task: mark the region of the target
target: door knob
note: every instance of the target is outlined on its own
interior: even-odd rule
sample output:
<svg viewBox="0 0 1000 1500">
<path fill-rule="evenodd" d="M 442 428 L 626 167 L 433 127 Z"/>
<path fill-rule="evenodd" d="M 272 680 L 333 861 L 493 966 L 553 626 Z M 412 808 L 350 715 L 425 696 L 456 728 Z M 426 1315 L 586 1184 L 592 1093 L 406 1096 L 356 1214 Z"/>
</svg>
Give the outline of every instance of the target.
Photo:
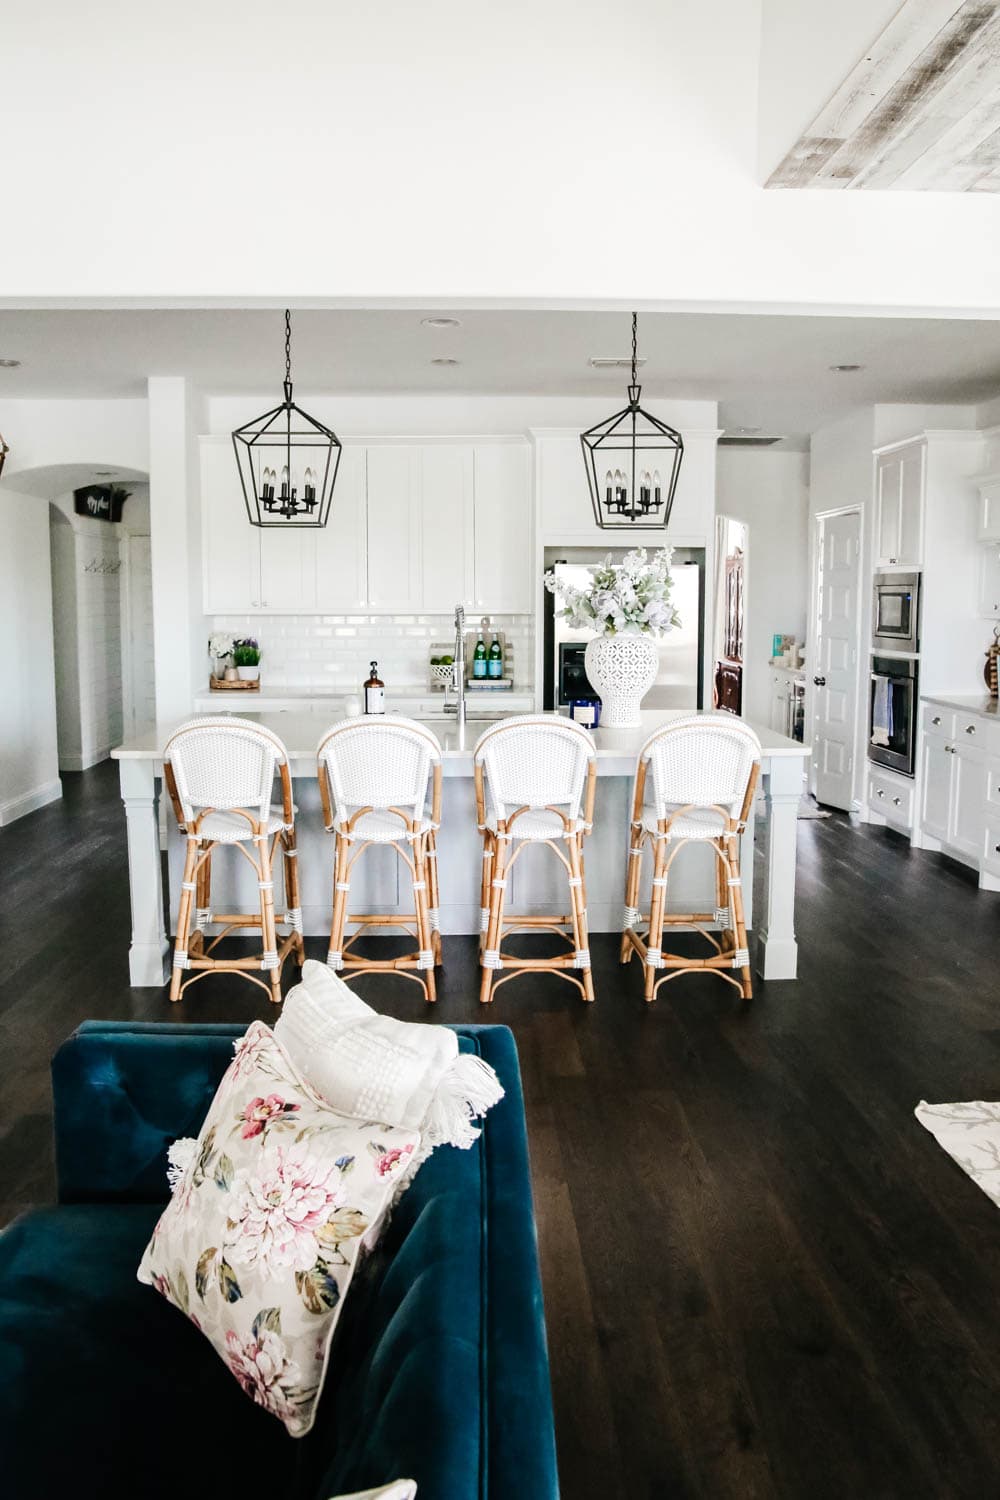
<svg viewBox="0 0 1000 1500">
<path fill-rule="evenodd" d="M 818 686 L 822 686 L 826 685 L 826 680 L 825 676 L 814 676 L 813 681 L 814 685 Z"/>
</svg>

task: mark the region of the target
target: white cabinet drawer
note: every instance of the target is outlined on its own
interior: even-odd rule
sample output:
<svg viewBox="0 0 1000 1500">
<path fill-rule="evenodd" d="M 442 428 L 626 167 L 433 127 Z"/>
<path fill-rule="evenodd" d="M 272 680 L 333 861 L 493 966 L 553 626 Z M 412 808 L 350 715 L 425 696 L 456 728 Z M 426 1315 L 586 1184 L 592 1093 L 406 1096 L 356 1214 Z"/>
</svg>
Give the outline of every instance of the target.
<svg viewBox="0 0 1000 1500">
<path fill-rule="evenodd" d="M 896 825 L 907 828 L 912 827 L 913 807 L 913 784 L 902 779 L 898 780 L 883 773 L 871 771 L 868 776 L 868 801 L 870 809 Z"/>
<path fill-rule="evenodd" d="M 954 736 L 956 715 L 953 711 L 932 703 L 923 705 L 921 724 L 924 732 L 930 734 L 935 734 L 949 739 Z"/>
</svg>

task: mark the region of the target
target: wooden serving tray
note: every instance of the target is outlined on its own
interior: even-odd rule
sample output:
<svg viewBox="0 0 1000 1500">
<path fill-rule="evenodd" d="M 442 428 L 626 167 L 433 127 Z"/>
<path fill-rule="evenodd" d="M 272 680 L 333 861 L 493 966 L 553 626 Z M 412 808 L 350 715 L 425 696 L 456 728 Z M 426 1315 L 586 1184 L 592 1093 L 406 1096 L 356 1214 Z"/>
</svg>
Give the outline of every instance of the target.
<svg viewBox="0 0 1000 1500">
<path fill-rule="evenodd" d="M 227 681 L 211 675 L 210 680 L 210 691 L 216 692 L 239 691 L 260 691 L 260 679 L 252 680 Z"/>
</svg>

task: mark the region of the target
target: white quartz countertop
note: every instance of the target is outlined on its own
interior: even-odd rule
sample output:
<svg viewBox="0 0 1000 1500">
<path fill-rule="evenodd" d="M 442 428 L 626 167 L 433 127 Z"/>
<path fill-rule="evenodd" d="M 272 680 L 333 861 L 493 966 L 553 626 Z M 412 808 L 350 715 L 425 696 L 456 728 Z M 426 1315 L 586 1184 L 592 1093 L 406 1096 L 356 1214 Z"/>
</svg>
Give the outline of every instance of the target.
<svg viewBox="0 0 1000 1500">
<path fill-rule="evenodd" d="M 614 730 L 599 728 L 595 733 L 599 776 L 631 775 L 639 749 L 655 728 L 690 712 L 686 710 L 644 710 L 639 728 Z M 285 744 L 293 774 L 314 775 L 317 743 L 327 725 L 318 728 L 314 712 L 252 713 L 245 710 L 237 715 L 258 723 L 276 734 Z M 445 775 L 472 776 L 472 750 L 485 729 L 505 716 L 501 713 L 485 716 L 481 710 L 472 712 L 463 732 L 453 720 L 424 716 L 419 720 L 432 730 L 442 746 L 443 767 Z M 179 724 L 169 722 L 127 741 L 111 752 L 114 759 L 160 761 L 164 744 Z M 765 762 L 775 758 L 805 758 L 811 748 L 747 720 L 760 738 Z"/>
<path fill-rule="evenodd" d="M 921 694 L 921 701 L 950 709 L 962 713 L 970 714 L 992 719 L 1000 719 L 1000 709 L 997 701 L 984 692 L 972 694 Z"/>
</svg>

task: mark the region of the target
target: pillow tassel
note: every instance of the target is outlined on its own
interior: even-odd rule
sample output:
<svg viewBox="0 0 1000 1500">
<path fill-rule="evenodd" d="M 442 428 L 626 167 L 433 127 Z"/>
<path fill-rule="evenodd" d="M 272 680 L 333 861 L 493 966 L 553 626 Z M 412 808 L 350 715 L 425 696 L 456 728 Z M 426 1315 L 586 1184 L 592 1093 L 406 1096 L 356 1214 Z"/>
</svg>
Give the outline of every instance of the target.
<svg viewBox="0 0 1000 1500">
<path fill-rule="evenodd" d="M 175 1192 L 182 1181 L 195 1154 L 198 1143 L 195 1138 L 178 1138 L 169 1146 L 167 1156 L 168 1164 L 166 1173 L 171 1192 Z"/>
<path fill-rule="evenodd" d="M 471 1122 L 484 1115 L 503 1097 L 504 1091 L 493 1068 L 476 1055 L 465 1053 L 455 1058 L 443 1075 L 430 1105 L 422 1127 L 424 1147 L 431 1147 L 441 1144 L 450 1144 L 461 1149 L 469 1149 L 479 1137 L 482 1131 Z"/>
</svg>

